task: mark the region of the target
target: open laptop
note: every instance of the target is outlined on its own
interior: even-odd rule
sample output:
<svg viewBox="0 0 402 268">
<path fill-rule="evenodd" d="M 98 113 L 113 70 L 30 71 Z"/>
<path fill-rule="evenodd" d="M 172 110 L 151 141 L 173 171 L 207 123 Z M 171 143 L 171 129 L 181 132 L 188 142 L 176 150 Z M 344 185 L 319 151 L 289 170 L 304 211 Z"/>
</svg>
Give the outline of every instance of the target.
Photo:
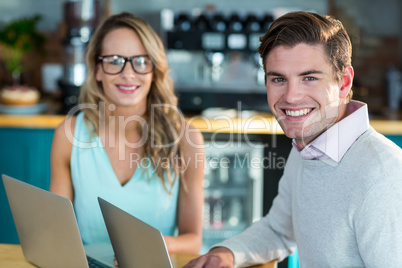
<svg viewBox="0 0 402 268">
<path fill-rule="evenodd" d="M 160 231 L 99 197 L 98 199 L 111 242 L 113 247 L 115 250 L 116 258 L 120 268 L 134 267 L 149 268 L 172 268 L 172 266 L 163 236 Z"/>
<path fill-rule="evenodd" d="M 24 256 L 30 262 L 40 267 L 108 267 L 114 267 L 114 254 L 111 245 L 107 244 L 99 244 L 83 246 L 71 201 L 68 199 L 10 177 L 6 175 L 2 175 L 3 181 Z"/>
</svg>

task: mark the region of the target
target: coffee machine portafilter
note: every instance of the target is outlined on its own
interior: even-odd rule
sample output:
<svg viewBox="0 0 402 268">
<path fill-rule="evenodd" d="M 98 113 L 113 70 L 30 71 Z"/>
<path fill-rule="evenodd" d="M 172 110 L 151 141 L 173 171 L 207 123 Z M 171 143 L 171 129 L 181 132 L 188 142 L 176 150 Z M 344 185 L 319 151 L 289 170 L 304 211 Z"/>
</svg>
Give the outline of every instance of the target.
<svg viewBox="0 0 402 268">
<path fill-rule="evenodd" d="M 224 62 L 225 56 L 223 52 L 218 52 L 206 51 L 205 56 L 206 54 L 206 59 L 208 63 L 210 66 L 210 78 L 213 83 L 219 82 L 223 73 L 223 69 L 222 65 Z"/>
<path fill-rule="evenodd" d="M 59 80 L 59 85 L 63 93 L 63 113 L 68 113 L 72 108 L 78 104 L 78 99 L 80 88 L 83 84 L 85 80 L 86 74 L 85 56 L 87 44 L 99 21 L 101 16 L 101 9 L 100 0 L 88 0 L 72 1 L 70 0 L 65 2 L 63 6 L 64 16 L 67 32 L 67 33 L 63 40 L 64 53 L 63 72 L 62 79 Z"/>
</svg>

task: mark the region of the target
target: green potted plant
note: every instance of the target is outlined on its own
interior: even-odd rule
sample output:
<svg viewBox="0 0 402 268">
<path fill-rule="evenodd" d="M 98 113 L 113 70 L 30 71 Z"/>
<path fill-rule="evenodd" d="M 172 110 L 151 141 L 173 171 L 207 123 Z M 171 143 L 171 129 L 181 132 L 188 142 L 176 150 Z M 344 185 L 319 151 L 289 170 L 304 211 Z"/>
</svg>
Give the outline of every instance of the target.
<svg viewBox="0 0 402 268">
<path fill-rule="evenodd" d="M 41 50 L 44 42 L 44 36 L 37 32 L 36 28 L 37 24 L 41 19 L 41 15 L 33 15 L 35 16 L 15 20 L 3 25 L 0 28 L 0 48 L 2 60 L 7 71 L 11 74 L 14 84 L 20 84 L 20 75 L 34 64 L 23 64 L 23 57 L 32 51 L 32 50 L 37 49 Z"/>
</svg>

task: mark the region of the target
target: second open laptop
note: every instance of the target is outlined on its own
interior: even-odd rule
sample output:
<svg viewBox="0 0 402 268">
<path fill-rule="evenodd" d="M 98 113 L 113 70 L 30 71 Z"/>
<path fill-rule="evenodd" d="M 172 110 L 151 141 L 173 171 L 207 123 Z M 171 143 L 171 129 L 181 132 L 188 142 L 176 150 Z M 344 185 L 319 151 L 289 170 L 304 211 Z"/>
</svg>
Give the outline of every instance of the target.
<svg viewBox="0 0 402 268">
<path fill-rule="evenodd" d="M 2 175 L 3 181 L 24 256 L 30 262 L 40 267 L 64 267 L 68 268 L 93 267 L 114 267 L 114 259 L 113 250 L 110 244 L 99 244 L 83 246 L 71 201 L 68 199 L 10 177 L 6 175 Z"/>
<path fill-rule="evenodd" d="M 98 199 L 112 245 L 115 250 L 116 258 L 120 267 L 123 268 L 131 267 L 152 268 L 171 268 L 172 266 L 163 236 L 160 231 L 137 218 L 110 203 L 99 197 Z"/>
</svg>

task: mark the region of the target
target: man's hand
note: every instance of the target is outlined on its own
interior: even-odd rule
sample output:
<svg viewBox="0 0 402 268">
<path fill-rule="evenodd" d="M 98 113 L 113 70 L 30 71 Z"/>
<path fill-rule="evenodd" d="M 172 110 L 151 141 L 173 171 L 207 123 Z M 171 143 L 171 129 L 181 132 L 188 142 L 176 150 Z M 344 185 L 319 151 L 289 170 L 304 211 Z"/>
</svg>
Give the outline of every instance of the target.
<svg viewBox="0 0 402 268">
<path fill-rule="evenodd" d="M 234 257 L 232 252 L 228 249 L 224 247 L 218 247 L 211 249 L 208 253 L 190 261 L 189 263 L 182 267 L 185 268 L 232 268 L 234 264 Z"/>
</svg>

